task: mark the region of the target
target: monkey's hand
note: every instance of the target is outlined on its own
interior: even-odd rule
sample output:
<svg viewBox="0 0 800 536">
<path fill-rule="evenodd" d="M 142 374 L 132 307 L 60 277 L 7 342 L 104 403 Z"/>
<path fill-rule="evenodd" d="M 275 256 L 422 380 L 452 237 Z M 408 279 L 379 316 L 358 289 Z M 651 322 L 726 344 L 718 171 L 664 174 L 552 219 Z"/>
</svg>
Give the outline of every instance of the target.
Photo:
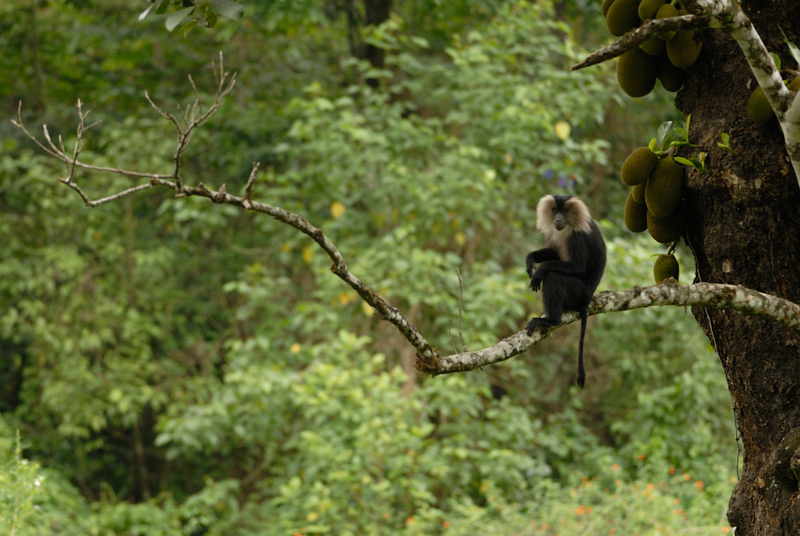
<svg viewBox="0 0 800 536">
<path fill-rule="evenodd" d="M 526 271 L 529 277 L 532 278 L 534 273 L 534 268 L 536 268 L 537 262 L 537 251 L 529 253 L 526 257 Z"/>
<path fill-rule="evenodd" d="M 539 270 L 535 271 L 531 278 L 530 287 L 533 292 L 536 292 L 540 290 L 543 280 L 543 278 Z"/>
<path fill-rule="evenodd" d="M 535 262 L 533 261 L 532 254 L 527 256 L 526 261 L 526 271 L 530 279 L 531 278 L 533 277 L 533 270 L 535 266 Z"/>
</svg>

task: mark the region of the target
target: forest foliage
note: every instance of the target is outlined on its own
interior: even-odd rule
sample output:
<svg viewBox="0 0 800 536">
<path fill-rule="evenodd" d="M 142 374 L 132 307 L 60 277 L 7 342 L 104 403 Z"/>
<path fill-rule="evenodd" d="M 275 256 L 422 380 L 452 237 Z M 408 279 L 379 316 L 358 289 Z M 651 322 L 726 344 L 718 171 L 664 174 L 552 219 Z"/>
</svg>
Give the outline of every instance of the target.
<svg viewBox="0 0 800 536">
<path fill-rule="evenodd" d="M 144 90 L 165 110 L 194 99 L 189 74 L 205 98 L 214 92 L 212 61 L 223 51 L 226 69 L 237 72 L 237 85 L 213 120 L 194 136 L 183 169 L 186 180 L 242 191 L 253 161 L 262 163 L 254 197 L 302 214 L 337 243 L 352 271 L 397 306 L 439 348 L 476 348 L 520 330 L 541 305 L 528 289 L 523 256 L 541 242 L 534 229 L 536 200 L 545 193 L 576 193 L 586 199 L 609 245 L 609 266 L 598 291 L 651 284 L 653 259 L 666 248 L 624 229 L 621 211 L 627 191 L 618 178 L 620 160 L 676 114 L 663 94 L 623 103 L 609 67 L 567 72 L 591 44 L 606 40 L 599 6 L 592 2 L 398 1 L 392 18 L 378 28 L 362 28 L 362 39 L 386 51 L 386 66 L 378 70 L 351 54 L 344 18 L 329 2 L 247 2 L 241 20 L 218 19 L 214 28 L 168 33 L 164 13 L 137 20 L 143 8 L 123 1 L 9 0 L 0 9 L 0 94 L 5 95 L 0 132 L 0 533 L 24 535 L 562 534 L 597 533 L 648 534 L 681 529 L 718 534 L 725 531 L 724 513 L 738 461 L 726 381 L 709 343 L 686 310 L 668 308 L 604 315 L 589 322 L 586 390 L 572 386 L 578 326 L 563 329 L 525 355 L 477 372 L 429 378 L 413 371 L 414 350 L 329 271 L 329 262 L 309 238 L 275 221 L 195 198 L 177 199 L 155 190 L 91 209 L 58 180 L 65 170 L 42 155 L 11 124 L 20 103 L 26 124 L 45 124 L 69 146 L 74 141 L 75 103 L 80 99 L 100 123 L 89 132 L 82 158 L 95 164 L 156 172 L 170 170 L 174 133 L 144 99 Z M 84 172 L 81 183 L 93 198 L 128 187 L 127 178 Z"/>
</svg>

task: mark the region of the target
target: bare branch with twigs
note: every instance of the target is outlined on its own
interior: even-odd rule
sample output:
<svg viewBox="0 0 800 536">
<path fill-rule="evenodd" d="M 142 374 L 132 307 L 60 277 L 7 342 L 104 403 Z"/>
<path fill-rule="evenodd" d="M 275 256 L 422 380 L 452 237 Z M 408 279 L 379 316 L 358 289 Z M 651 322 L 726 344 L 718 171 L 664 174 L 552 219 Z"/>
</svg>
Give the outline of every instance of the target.
<svg viewBox="0 0 800 536">
<path fill-rule="evenodd" d="M 174 156 L 175 164 L 172 173 L 166 175 L 89 165 L 79 160 L 85 133 L 95 124 L 85 125 L 89 111 L 83 112 L 82 103 L 78 101 L 78 124 L 75 146 L 69 154 L 60 137 L 55 144 L 44 125 L 45 143 L 41 142 L 27 130 L 22 121 L 20 105 L 17 121 L 11 121 L 49 156 L 64 163 L 68 169 L 66 177 L 60 180 L 75 190 L 87 206 L 94 207 L 157 186 L 172 189 L 177 197 L 199 196 L 208 198 L 215 203 L 234 205 L 246 210 L 265 214 L 302 232 L 316 242 L 332 261 L 331 271 L 351 287 L 384 319 L 392 323 L 416 350 L 416 369 L 435 375 L 469 370 L 502 361 L 525 351 L 545 338 L 558 327 L 537 328 L 529 338 L 523 330 L 485 349 L 471 352 L 466 351 L 443 357 L 399 311 L 349 270 L 342 254 L 320 228 L 314 226 L 304 217 L 281 208 L 253 200 L 253 190 L 260 163 L 254 163 L 246 183 L 243 196 L 228 193 L 224 183 L 216 192 L 200 182 L 194 187 L 179 180 L 180 161 L 190 141 L 193 130 L 202 125 L 220 108 L 222 99 L 233 87 L 235 77 L 228 78 L 220 61 L 219 80 L 212 107 L 202 113 L 199 92 L 195 89 L 196 100 L 180 114 L 180 119 L 160 109 L 147 97 L 154 109 L 173 124 L 178 134 Z M 589 310 L 589 315 L 661 305 L 694 305 L 735 309 L 746 314 L 768 317 L 796 331 L 800 331 L 800 306 L 782 299 L 739 286 L 702 283 L 687 286 L 667 282 L 653 287 L 635 288 L 622 292 L 604 292 L 595 296 Z M 147 178 L 147 182 L 92 201 L 77 184 L 74 175 L 76 168 L 140 178 Z M 459 334 L 464 347 L 461 329 L 461 278 L 459 272 Z M 578 313 L 568 313 L 563 316 L 565 325 L 579 319 Z"/>
</svg>

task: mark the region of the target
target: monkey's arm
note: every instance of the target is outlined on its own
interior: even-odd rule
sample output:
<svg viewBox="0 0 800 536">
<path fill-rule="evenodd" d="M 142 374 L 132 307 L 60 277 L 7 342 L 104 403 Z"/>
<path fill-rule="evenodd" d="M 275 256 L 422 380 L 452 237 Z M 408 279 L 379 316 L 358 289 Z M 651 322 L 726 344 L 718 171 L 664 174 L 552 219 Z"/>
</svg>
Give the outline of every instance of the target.
<svg viewBox="0 0 800 536">
<path fill-rule="evenodd" d="M 553 260 L 546 260 L 539 265 L 531 276 L 531 288 L 535 293 L 539 289 L 546 275 L 551 272 L 555 272 L 580 278 L 586 278 L 590 257 L 596 254 L 596 246 L 594 236 L 580 232 L 574 232 L 570 238 L 568 248 L 570 259 L 569 261 L 560 260 L 558 256 Z"/>
<path fill-rule="evenodd" d="M 581 278 L 585 273 L 585 264 L 583 268 L 576 266 L 575 262 L 556 260 L 554 261 L 547 261 L 540 264 L 532 275 L 530 284 L 531 288 L 534 292 L 538 291 L 547 274 L 552 272 L 556 272 Z"/>
<path fill-rule="evenodd" d="M 526 256 L 526 271 L 529 277 L 533 277 L 533 269 L 537 263 L 538 264 L 548 261 L 554 261 L 559 260 L 559 256 L 555 249 L 549 248 L 542 248 L 544 249 L 537 250 L 530 253 Z"/>
</svg>

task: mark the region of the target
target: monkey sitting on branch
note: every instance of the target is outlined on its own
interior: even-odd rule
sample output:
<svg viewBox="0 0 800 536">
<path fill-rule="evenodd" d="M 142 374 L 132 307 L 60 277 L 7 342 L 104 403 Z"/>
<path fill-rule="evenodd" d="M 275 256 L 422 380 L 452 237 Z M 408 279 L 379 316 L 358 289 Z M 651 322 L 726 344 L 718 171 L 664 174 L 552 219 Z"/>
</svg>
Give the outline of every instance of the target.
<svg viewBox="0 0 800 536">
<path fill-rule="evenodd" d="M 592 219 L 586 206 L 579 198 L 568 195 L 545 195 L 537 204 L 537 228 L 544 234 L 546 247 L 529 253 L 526 258 L 526 270 L 531 279 L 530 286 L 535 293 L 542 288 L 544 309 L 542 316 L 531 319 L 526 326 L 527 335 L 531 335 L 537 326 L 558 326 L 561 322 L 562 311 L 576 311 L 580 313 L 581 327 L 576 382 L 583 389 L 585 382 L 583 348 L 588 308 L 594 292 L 602 278 L 606 262 L 606 246 L 598 227 Z"/>
</svg>

